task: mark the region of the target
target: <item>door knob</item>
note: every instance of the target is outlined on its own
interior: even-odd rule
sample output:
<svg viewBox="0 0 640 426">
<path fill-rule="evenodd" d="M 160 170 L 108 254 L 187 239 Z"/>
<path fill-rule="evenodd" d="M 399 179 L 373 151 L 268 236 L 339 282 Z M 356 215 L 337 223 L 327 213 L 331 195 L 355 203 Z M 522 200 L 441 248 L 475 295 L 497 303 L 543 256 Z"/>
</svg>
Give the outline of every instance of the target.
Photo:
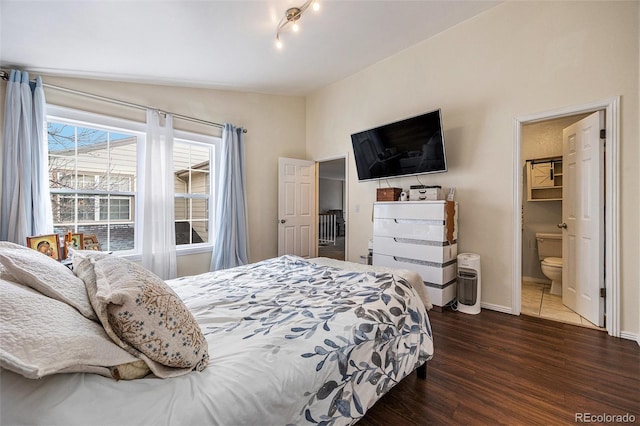
<svg viewBox="0 0 640 426">
<path fill-rule="evenodd" d="M 281 219 L 280 222 L 282 224 L 286 223 L 286 219 Z"/>
<path fill-rule="evenodd" d="M 567 224 L 565 223 L 560 223 L 562 224 L 557 224 L 557 227 L 563 229 L 567 229 Z"/>
</svg>

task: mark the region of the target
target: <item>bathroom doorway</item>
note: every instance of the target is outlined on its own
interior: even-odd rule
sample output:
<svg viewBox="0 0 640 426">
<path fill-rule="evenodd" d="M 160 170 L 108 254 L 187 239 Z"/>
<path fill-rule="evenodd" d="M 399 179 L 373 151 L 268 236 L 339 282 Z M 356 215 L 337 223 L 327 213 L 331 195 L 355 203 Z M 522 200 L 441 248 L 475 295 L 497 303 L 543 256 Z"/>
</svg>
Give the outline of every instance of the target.
<svg viewBox="0 0 640 426">
<path fill-rule="evenodd" d="M 346 157 L 332 159 L 318 162 L 318 236 L 318 256 L 341 260 L 346 260 L 346 235 L 347 229 L 346 210 Z"/>
<path fill-rule="evenodd" d="M 561 279 L 562 275 L 562 262 L 569 261 L 562 254 L 562 229 L 558 228 L 563 222 L 563 183 L 567 183 L 564 175 L 563 146 L 563 130 L 587 117 L 591 113 L 584 113 L 524 124 L 522 128 L 521 141 L 522 193 L 522 279 L 521 310 L 522 314 L 594 328 L 598 326 L 563 304 Z"/>
<path fill-rule="evenodd" d="M 565 109 L 516 119 L 516 154 L 514 168 L 516 184 L 515 190 L 517 203 L 513 209 L 519 213 L 514 219 L 514 242 L 519 249 L 514 254 L 513 312 L 544 317 L 549 319 L 592 327 L 596 327 L 563 306 L 560 296 L 550 295 L 550 280 L 543 274 L 537 248 L 536 233 L 559 233 L 562 223 L 562 181 L 563 177 L 562 130 L 596 111 L 603 111 L 607 124 L 606 129 L 605 184 L 601 192 L 605 204 L 601 207 L 605 218 L 599 226 L 600 232 L 608 237 L 602 238 L 607 264 L 603 261 L 598 265 L 604 276 L 604 286 L 606 329 L 610 335 L 619 337 L 619 235 L 617 214 L 619 201 L 617 196 L 618 190 L 619 99 L 618 97 L 584 106 Z M 543 182 L 546 173 L 550 175 L 553 183 Z M 531 190 L 530 182 L 535 182 L 535 190 Z M 576 194 L 575 198 L 580 199 L 580 194 Z"/>
</svg>

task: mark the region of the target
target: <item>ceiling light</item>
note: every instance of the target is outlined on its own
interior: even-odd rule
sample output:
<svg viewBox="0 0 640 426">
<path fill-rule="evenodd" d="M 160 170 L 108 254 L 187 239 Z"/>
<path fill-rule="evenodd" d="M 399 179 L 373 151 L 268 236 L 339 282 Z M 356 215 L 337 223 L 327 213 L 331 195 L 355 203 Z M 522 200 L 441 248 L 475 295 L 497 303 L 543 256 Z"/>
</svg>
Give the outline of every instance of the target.
<svg viewBox="0 0 640 426">
<path fill-rule="evenodd" d="M 286 10 L 284 15 L 280 21 L 277 27 L 276 40 L 276 45 L 278 48 L 282 48 L 282 43 L 280 39 L 280 34 L 291 24 L 293 32 L 298 32 L 299 28 L 299 24 L 298 21 L 309 6 L 312 6 L 313 10 L 315 11 L 319 10 L 319 5 L 318 0 L 307 0 L 302 6 L 298 7 L 293 7 Z"/>
</svg>

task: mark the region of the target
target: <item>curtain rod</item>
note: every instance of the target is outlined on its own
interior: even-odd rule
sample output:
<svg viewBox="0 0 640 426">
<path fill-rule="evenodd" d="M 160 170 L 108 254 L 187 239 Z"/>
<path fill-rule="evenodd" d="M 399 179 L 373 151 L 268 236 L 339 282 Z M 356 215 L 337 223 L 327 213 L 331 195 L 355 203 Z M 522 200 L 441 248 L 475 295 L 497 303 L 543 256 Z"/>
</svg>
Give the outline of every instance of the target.
<svg viewBox="0 0 640 426">
<path fill-rule="evenodd" d="M 220 128 L 225 127 L 222 124 L 196 118 L 180 114 L 178 114 L 139 104 L 120 100 L 113 98 L 89 93 L 42 82 L 44 87 L 60 91 L 78 95 L 98 100 L 141 110 L 153 109 L 158 110 L 158 112 L 165 115 L 169 114 L 176 118 L 197 123 Z M 0 79 L 7 81 L 9 78 L 9 73 L 4 70 L 0 70 Z M 247 133 L 247 129 L 243 129 L 243 133 Z"/>
</svg>

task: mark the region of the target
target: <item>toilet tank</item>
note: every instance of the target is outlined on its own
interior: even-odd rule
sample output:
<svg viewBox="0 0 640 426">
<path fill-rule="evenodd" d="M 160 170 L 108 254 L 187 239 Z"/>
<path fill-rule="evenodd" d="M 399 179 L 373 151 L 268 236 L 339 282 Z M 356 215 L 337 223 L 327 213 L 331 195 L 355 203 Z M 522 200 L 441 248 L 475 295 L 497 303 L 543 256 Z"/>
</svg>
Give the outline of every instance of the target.
<svg viewBox="0 0 640 426">
<path fill-rule="evenodd" d="M 548 257 L 562 257 L 562 233 L 536 233 L 537 246 L 538 250 L 538 256 L 540 260 L 542 260 Z"/>
</svg>

